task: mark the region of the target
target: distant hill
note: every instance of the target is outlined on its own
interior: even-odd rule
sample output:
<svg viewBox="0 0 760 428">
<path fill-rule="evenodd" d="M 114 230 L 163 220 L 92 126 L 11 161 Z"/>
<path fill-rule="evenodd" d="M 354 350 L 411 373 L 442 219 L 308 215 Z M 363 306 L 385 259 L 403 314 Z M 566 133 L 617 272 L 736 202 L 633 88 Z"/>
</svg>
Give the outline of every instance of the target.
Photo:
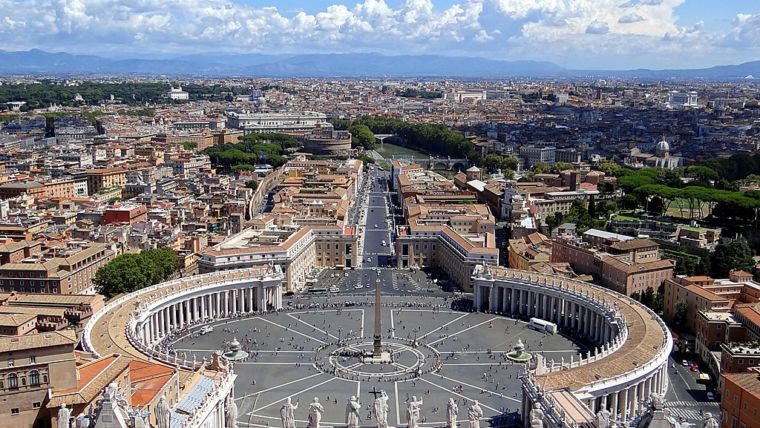
<svg viewBox="0 0 760 428">
<path fill-rule="evenodd" d="M 760 61 L 698 69 L 668 70 L 652 70 L 644 69 L 617 71 L 567 69 L 550 62 L 534 61 L 509 61 L 483 58 L 451 57 L 436 55 L 408 55 L 390 56 L 373 53 L 275 55 L 261 54 L 202 54 L 163 59 L 112 59 L 91 55 L 79 55 L 64 53 L 52 53 L 35 49 L 28 51 L 0 51 L 0 75 L 17 75 L 22 74 L 55 75 L 87 74 L 197 76 L 224 77 L 233 76 L 270 77 L 367 77 L 371 78 L 414 77 L 505 78 L 520 77 L 614 77 L 652 79 L 741 79 L 749 75 L 760 76 Z"/>
</svg>

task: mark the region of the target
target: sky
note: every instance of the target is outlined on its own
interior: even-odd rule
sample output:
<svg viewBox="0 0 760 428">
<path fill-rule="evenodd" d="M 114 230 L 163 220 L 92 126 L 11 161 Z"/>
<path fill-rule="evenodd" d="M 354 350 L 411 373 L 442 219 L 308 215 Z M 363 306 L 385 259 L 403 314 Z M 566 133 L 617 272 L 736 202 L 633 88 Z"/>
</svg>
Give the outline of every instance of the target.
<svg viewBox="0 0 760 428">
<path fill-rule="evenodd" d="M 0 0 L 0 49 L 8 51 L 34 49 L 116 57 L 162 58 L 205 53 L 253 53 L 276 54 L 374 52 L 388 55 L 423 54 L 481 57 L 502 60 L 538 60 L 578 69 L 695 68 L 760 60 L 760 0 L 330 0 Z"/>
</svg>

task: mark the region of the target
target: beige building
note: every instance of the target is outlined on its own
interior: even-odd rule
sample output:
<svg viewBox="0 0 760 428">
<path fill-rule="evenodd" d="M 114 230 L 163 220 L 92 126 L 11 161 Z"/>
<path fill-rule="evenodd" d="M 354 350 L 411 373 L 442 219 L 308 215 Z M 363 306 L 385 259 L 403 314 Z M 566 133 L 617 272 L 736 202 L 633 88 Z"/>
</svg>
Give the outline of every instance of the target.
<svg viewBox="0 0 760 428">
<path fill-rule="evenodd" d="M 77 338 L 74 330 L 65 330 L 31 335 L 0 337 L 0 394 L 2 402 L 0 406 L 0 428 L 37 427 L 48 426 L 50 416 L 45 408 L 45 404 L 49 389 L 59 389 L 74 388 L 77 383 L 74 349 L 77 343 Z"/>
<path fill-rule="evenodd" d="M 552 262 L 568 262 L 577 273 L 592 275 L 605 287 L 629 296 L 635 293 L 644 293 L 649 287 L 656 291 L 668 279 L 673 277 L 674 261 L 667 259 L 661 259 L 659 253 L 659 245 L 650 239 L 639 239 L 598 230 L 590 229 L 584 233 L 582 238 L 572 235 L 562 235 L 552 241 Z"/>
<path fill-rule="evenodd" d="M 25 259 L 16 263 L 8 263 L 0 266 L 0 292 L 46 293 L 51 294 L 78 294 L 93 291 L 93 280 L 98 269 L 114 257 L 114 252 L 105 244 L 90 244 L 84 247 L 68 250 L 67 253 L 48 256 L 43 255 Z"/>
<path fill-rule="evenodd" d="M 303 286 L 315 267 L 355 267 L 359 265 L 358 234 L 355 229 L 348 227 L 320 225 L 299 226 L 293 223 L 276 224 L 273 216 L 263 216 L 255 219 L 255 226 L 230 237 L 221 243 L 207 248 L 202 253 L 198 265 L 201 273 L 265 265 L 272 263 L 280 265 L 286 276 L 286 289 L 291 290 Z"/>
<path fill-rule="evenodd" d="M 115 187 L 120 188 L 124 187 L 127 183 L 127 171 L 122 168 L 100 168 L 96 169 L 89 169 L 86 171 L 86 175 L 88 182 L 88 190 L 91 195 L 97 193 L 102 189 L 106 189 Z"/>
</svg>

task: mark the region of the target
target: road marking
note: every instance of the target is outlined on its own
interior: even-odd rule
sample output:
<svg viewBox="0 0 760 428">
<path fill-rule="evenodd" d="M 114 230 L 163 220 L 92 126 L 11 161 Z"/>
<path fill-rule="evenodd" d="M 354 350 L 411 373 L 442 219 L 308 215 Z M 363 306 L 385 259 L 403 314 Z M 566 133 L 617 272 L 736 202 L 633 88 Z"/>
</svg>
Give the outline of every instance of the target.
<svg viewBox="0 0 760 428">
<path fill-rule="evenodd" d="M 511 400 L 517 402 L 522 402 L 522 400 L 511 397 L 506 396 L 503 394 L 472 385 L 455 379 L 444 376 L 440 374 L 437 374 L 438 377 L 466 386 L 472 388 L 482 390 L 501 397 L 505 399 Z"/>
<path fill-rule="evenodd" d="M 428 345 L 433 345 L 433 344 L 444 340 L 452 337 L 480 326 L 498 319 L 494 317 L 477 324 L 473 325 L 455 333 L 448 335 L 442 338 L 435 341 L 429 343 Z"/>
<path fill-rule="evenodd" d="M 390 315 L 391 333 L 391 337 L 394 337 L 395 339 L 395 329 L 393 313 L 393 308 L 391 308 L 390 311 Z"/>
<path fill-rule="evenodd" d="M 298 331 L 281 325 L 272 321 L 266 319 L 264 318 L 256 317 L 253 319 L 260 319 L 268 323 L 272 324 L 281 328 L 287 331 L 291 331 L 315 341 L 321 343 L 321 344 L 325 344 L 327 343 L 323 341 Z"/>
<path fill-rule="evenodd" d="M 449 389 L 434 383 L 424 378 L 418 378 L 420 380 L 450 393 L 470 401 L 477 401 L 471 398 L 453 391 L 450 391 Z M 497 413 L 497 414 L 501 414 L 501 412 L 479 401 L 480 406 L 484 407 Z"/>
<path fill-rule="evenodd" d="M 325 331 L 320 329 L 313 325 L 304 321 L 299 318 L 293 317 L 291 313 L 286 314 L 291 318 L 300 322 L 308 326 L 313 328 L 315 330 L 327 335 L 337 340 L 339 339 L 339 338 Z"/>
<path fill-rule="evenodd" d="M 466 314 L 460 316 L 453 320 L 447 323 L 446 323 L 439 327 L 429 332 L 422 336 L 418 337 L 418 339 L 422 339 L 435 332 L 441 329 L 446 327 L 451 324 L 465 317 L 471 313 L 464 313 Z"/>
<path fill-rule="evenodd" d="M 396 411 L 397 426 L 401 425 L 400 415 L 399 404 L 398 383 L 399 382 L 394 382 L 395 401 L 396 405 L 395 407 Z"/>
<path fill-rule="evenodd" d="M 249 414 L 252 413 L 255 415 L 255 412 L 259 411 L 277 404 L 292 396 L 298 396 L 302 394 L 325 384 L 333 381 L 339 378 L 335 377 L 331 377 L 331 378 L 327 380 L 317 384 L 305 389 L 289 395 L 264 406 L 252 410 Z"/>
<path fill-rule="evenodd" d="M 302 378 L 297 379 L 283 384 L 253 393 L 254 394 L 259 394 L 259 395 L 272 390 L 277 389 L 299 382 L 315 377 L 324 374 L 326 374 L 321 372 L 316 374 L 315 374 Z"/>
</svg>

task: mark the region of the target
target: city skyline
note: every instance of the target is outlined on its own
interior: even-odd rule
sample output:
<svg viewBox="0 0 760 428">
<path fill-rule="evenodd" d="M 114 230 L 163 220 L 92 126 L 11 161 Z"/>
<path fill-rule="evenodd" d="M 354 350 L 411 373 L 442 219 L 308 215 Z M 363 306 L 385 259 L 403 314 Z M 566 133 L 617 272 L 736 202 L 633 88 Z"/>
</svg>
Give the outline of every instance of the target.
<svg viewBox="0 0 760 428">
<path fill-rule="evenodd" d="M 171 58 L 200 53 L 247 53 L 282 54 L 375 52 L 387 55 L 422 55 L 472 56 L 498 60 L 527 60 L 550 61 L 564 67 L 580 69 L 697 68 L 723 64 L 736 64 L 760 59 L 760 6 L 749 1 L 733 0 L 721 3 L 719 8 L 705 1 L 675 0 L 580 0 L 576 1 L 504 0 L 401 0 L 327 1 L 215 0 L 204 2 L 191 0 L 128 2 L 120 0 L 93 1 L 81 0 L 59 2 L 2 0 L 0 38 L 6 51 L 35 49 L 121 58 Z"/>
</svg>

